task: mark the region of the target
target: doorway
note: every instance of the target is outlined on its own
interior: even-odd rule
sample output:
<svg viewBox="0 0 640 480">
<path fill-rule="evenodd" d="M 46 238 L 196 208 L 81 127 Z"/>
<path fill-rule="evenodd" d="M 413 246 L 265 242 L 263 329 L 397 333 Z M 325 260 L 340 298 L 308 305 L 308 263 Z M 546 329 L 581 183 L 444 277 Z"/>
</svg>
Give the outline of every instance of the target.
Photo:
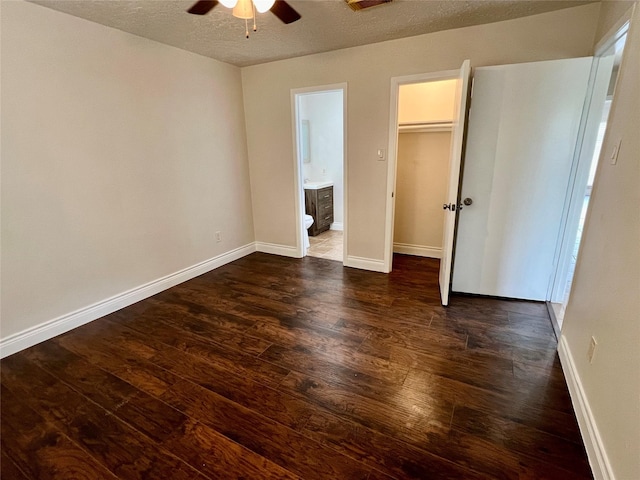
<svg viewBox="0 0 640 480">
<path fill-rule="evenodd" d="M 451 153 L 451 135 L 453 125 L 457 79 L 447 79 L 399 85 L 398 101 L 396 197 L 393 243 L 393 253 L 440 259 L 442 255 L 442 242 L 445 213 L 442 207 L 446 200 L 449 164 Z"/>
<path fill-rule="evenodd" d="M 549 299 L 555 319 L 555 328 L 559 331 L 562 326 L 565 310 L 568 303 L 585 221 L 600 157 L 610 111 L 627 34 L 628 24 L 626 24 L 598 50 L 594 59 L 591 75 L 590 90 L 583 112 L 581 135 L 578 138 L 574 163 L 574 169 L 565 205 L 565 220 L 558 243 L 556 270 L 549 287 Z"/>
<path fill-rule="evenodd" d="M 300 257 L 311 256 L 344 262 L 346 250 L 346 147 L 346 84 L 292 90 L 293 119 L 295 139 L 296 202 L 298 226 L 298 251 Z"/>
<path fill-rule="evenodd" d="M 451 288 L 451 272 L 456 222 L 459 209 L 458 195 L 460 172 L 463 150 L 467 113 L 467 102 L 470 92 L 470 79 L 471 69 L 469 60 L 465 60 L 459 69 L 441 72 L 400 77 L 393 77 L 391 81 L 390 104 L 389 143 L 385 237 L 384 266 L 383 271 L 387 273 L 391 271 L 393 262 L 396 189 L 399 125 L 399 103 L 401 86 L 443 80 L 452 80 L 455 84 L 454 106 L 451 127 L 450 145 L 445 198 L 443 205 L 445 212 L 442 228 L 442 243 L 439 266 L 439 281 L 441 304 L 448 305 Z M 384 150 L 378 150 L 378 158 L 384 158 Z"/>
</svg>

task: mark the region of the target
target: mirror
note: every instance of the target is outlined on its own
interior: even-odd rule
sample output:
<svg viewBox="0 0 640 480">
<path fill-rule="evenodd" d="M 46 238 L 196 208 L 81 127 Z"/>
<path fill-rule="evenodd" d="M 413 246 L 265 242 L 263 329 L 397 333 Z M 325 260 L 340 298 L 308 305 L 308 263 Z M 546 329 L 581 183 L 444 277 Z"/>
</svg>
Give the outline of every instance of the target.
<svg viewBox="0 0 640 480">
<path fill-rule="evenodd" d="M 301 120 L 301 155 L 303 163 L 311 163 L 310 152 L 310 130 L 309 120 Z"/>
</svg>

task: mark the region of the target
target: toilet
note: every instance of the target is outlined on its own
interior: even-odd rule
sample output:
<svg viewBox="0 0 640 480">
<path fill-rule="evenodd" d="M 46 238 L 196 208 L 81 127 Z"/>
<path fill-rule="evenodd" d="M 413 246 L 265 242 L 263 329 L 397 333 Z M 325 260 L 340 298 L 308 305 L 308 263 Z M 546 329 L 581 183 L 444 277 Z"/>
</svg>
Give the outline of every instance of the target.
<svg viewBox="0 0 640 480">
<path fill-rule="evenodd" d="M 310 245 L 309 237 L 308 232 L 308 228 L 309 228 L 313 225 L 314 221 L 313 217 L 310 215 L 305 214 L 304 217 L 305 230 L 304 237 L 304 243 L 305 249 L 308 249 Z"/>
</svg>

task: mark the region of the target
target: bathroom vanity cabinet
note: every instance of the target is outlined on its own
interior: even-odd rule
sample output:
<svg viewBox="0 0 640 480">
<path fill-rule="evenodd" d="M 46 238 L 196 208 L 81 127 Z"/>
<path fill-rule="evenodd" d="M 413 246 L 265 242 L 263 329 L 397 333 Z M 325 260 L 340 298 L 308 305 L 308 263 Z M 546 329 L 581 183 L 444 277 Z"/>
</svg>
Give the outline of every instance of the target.
<svg viewBox="0 0 640 480">
<path fill-rule="evenodd" d="M 321 189 L 305 189 L 305 213 L 312 216 L 314 220 L 313 224 L 308 230 L 309 236 L 315 236 L 329 229 L 331 224 L 334 220 L 333 199 L 333 187 L 329 186 Z"/>
</svg>

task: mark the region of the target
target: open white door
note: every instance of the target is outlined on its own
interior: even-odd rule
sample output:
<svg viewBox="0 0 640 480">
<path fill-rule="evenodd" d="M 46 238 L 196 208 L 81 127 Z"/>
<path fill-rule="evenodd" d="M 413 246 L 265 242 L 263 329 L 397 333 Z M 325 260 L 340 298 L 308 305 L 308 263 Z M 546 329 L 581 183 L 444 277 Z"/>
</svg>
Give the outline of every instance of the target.
<svg viewBox="0 0 640 480">
<path fill-rule="evenodd" d="M 462 211 L 457 233 L 455 267 L 453 278 L 453 291 L 495 296 L 535 300 L 546 300 L 549 281 L 554 271 L 554 258 L 572 166 L 572 162 L 591 68 L 591 57 L 477 68 L 474 73 L 474 98 L 470 113 L 461 196 L 472 198 L 473 204 Z"/>
<path fill-rule="evenodd" d="M 456 219 L 458 210 L 458 192 L 467 108 L 468 91 L 470 87 L 470 61 L 466 59 L 460 68 L 456 99 L 456 107 L 452 131 L 451 152 L 449 167 L 448 185 L 446 198 L 442 248 L 442 254 L 440 262 L 439 281 L 442 305 L 448 305 L 451 286 L 451 277 Z"/>
</svg>

